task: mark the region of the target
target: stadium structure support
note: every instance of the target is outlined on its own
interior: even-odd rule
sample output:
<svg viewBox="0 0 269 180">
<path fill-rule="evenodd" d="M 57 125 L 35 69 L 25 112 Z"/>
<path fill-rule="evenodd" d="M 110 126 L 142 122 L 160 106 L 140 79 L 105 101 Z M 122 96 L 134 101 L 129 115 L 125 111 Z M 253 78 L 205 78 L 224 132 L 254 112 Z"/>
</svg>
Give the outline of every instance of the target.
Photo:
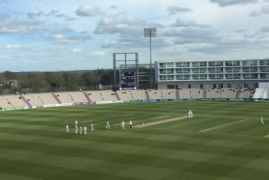
<svg viewBox="0 0 269 180">
<path fill-rule="evenodd" d="M 139 75 L 139 67 L 138 69 L 139 62 L 139 58 L 138 53 L 113 53 L 113 61 L 114 79 L 114 84 L 113 88 L 114 92 L 117 88 L 118 90 L 119 80 L 119 73 L 124 72 L 136 72 L 137 76 L 136 75 L 136 80 L 137 88 L 139 88 L 139 78 L 138 73 Z"/>
</svg>

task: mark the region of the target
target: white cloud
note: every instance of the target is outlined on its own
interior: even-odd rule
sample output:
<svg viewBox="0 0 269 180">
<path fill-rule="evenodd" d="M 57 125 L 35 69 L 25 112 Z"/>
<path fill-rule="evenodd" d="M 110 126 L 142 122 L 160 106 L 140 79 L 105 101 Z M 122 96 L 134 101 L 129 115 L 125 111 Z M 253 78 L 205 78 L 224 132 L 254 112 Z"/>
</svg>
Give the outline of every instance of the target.
<svg viewBox="0 0 269 180">
<path fill-rule="evenodd" d="M 219 6 L 223 7 L 225 6 L 240 5 L 244 5 L 252 3 L 256 3 L 259 1 L 257 0 L 209 0 L 213 3 L 217 3 Z"/>
<path fill-rule="evenodd" d="M 0 24 L 0 34 L 27 34 L 46 30 L 40 25 L 43 23 L 36 21 L 20 20 L 14 19 L 14 20 L 10 18 L 12 16 L 4 16 L 4 17 Z"/>
<path fill-rule="evenodd" d="M 256 11 L 252 11 L 250 14 L 251 17 L 256 17 L 261 15 L 261 13 L 260 12 L 255 10 Z"/>
<path fill-rule="evenodd" d="M 22 47 L 20 45 L 14 44 L 9 44 L 5 46 L 5 49 L 19 49 Z"/>
<path fill-rule="evenodd" d="M 98 7 L 94 5 L 90 4 L 86 3 L 88 4 L 81 5 L 75 12 L 78 16 L 81 16 L 86 17 L 100 15 L 102 13 Z"/>
<path fill-rule="evenodd" d="M 3 48 L 6 49 L 11 49 L 9 50 L 14 49 L 16 49 L 26 51 L 39 51 L 39 48 L 35 46 L 23 46 L 16 44 L 8 44 Z"/>
<path fill-rule="evenodd" d="M 46 38 L 51 44 L 59 44 L 66 45 L 75 44 L 79 44 L 84 43 L 91 39 L 91 36 L 87 35 L 79 34 L 71 34 L 73 35 L 67 34 L 57 33 L 53 33 Z"/>
<path fill-rule="evenodd" d="M 107 54 L 104 52 L 94 52 L 93 51 L 92 56 L 105 56 Z"/>
<path fill-rule="evenodd" d="M 73 53 L 82 53 L 82 50 L 80 49 L 73 49 Z"/>
<path fill-rule="evenodd" d="M 261 12 L 265 14 L 269 14 L 269 5 L 266 5 L 261 8 Z"/>
<path fill-rule="evenodd" d="M 145 21 L 128 14 L 116 14 L 118 15 L 105 16 L 99 21 L 96 28 L 94 32 L 97 34 L 112 34 L 135 35 L 142 34 L 144 28 L 148 27 L 163 28 L 164 28 L 164 26 L 160 24 L 156 23 L 149 23 Z"/>
<path fill-rule="evenodd" d="M 183 8 L 185 7 L 181 8 L 183 7 L 174 6 L 170 6 L 167 8 L 167 12 L 168 11 L 170 15 L 173 15 L 177 13 L 184 13 L 192 11 L 188 8 Z"/>
</svg>

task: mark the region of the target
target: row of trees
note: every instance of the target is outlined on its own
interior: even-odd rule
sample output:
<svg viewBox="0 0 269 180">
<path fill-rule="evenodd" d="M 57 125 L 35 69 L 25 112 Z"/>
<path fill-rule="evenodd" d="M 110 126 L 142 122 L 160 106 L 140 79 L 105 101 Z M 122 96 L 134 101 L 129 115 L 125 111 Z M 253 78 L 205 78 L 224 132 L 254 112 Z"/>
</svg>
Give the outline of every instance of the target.
<svg viewBox="0 0 269 180">
<path fill-rule="evenodd" d="M 0 90 L 7 89 L 18 89 L 29 88 L 33 89 L 52 88 L 60 88 L 64 87 L 70 90 L 76 90 L 80 87 L 85 86 L 94 87 L 99 84 L 106 85 L 113 85 L 113 70 L 111 69 L 106 70 L 102 69 L 98 69 L 91 71 L 85 71 L 63 72 L 39 72 L 19 73 L 7 71 L 0 73 Z"/>
</svg>

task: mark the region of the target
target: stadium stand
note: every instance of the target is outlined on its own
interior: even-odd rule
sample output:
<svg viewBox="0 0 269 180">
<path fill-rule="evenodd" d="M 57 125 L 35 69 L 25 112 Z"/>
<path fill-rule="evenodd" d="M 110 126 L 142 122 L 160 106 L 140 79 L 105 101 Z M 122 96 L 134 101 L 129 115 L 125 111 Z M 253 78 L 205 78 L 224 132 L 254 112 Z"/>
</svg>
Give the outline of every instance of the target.
<svg viewBox="0 0 269 180">
<path fill-rule="evenodd" d="M 33 106 L 43 106 L 44 104 L 39 97 L 38 94 L 26 94 L 22 96 L 24 97 L 24 98 L 30 101 L 28 102 Z"/>
<path fill-rule="evenodd" d="M 162 91 L 163 99 L 176 99 L 176 90 L 172 89 L 163 89 Z"/>
<path fill-rule="evenodd" d="M 132 94 L 130 90 L 120 90 L 122 91 L 117 91 L 118 94 L 121 100 L 132 100 L 133 98 Z"/>
<path fill-rule="evenodd" d="M 179 92 L 179 98 L 182 99 L 187 99 L 191 98 L 190 91 L 190 89 L 180 89 Z"/>
<path fill-rule="evenodd" d="M 158 89 L 154 90 L 153 89 L 149 89 L 148 92 L 150 99 L 163 99 L 162 90 Z"/>
<path fill-rule="evenodd" d="M 27 107 L 27 104 L 23 101 L 24 100 L 19 97 L 21 96 L 15 95 L 8 95 L 10 96 L 6 96 L 7 101 L 11 103 L 13 107 Z"/>
<path fill-rule="evenodd" d="M 100 91 L 87 91 L 87 94 L 91 100 L 92 101 L 104 101 L 104 100 Z"/>
<path fill-rule="evenodd" d="M 201 89 L 192 89 L 190 90 L 191 98 L 193 98 L 198 99 L 203 98 L 203 90 Z"/>
<path fill-rule="evenodd" d="M 38 96 L 41 101 L 44 105 L 51 104 L 58 104 L 58 103 L 52 95 L 51 93 L 41 93 L 43 94 L 38 94 Z"/>
<path fill-rule="evenodd" d="M 131 90 L 131 93 L 133 97 L 133 99 L 137 99 L 142 100 L 147 99 L 145 93 L 145 91 L 143 90 Z"/>
<path fill-rule="evenodd" d="M 72 98 L 75 103 L 82 102 L 88 102 L 88 101 L 85 96 L 83 92 L 70 92 L 69 94 L 71 98 Z"/>
<path fill-rule="evenodd" d="M 63 103 L 74 103 L 74 101 L 72 97 L 71 97 L 69 92 L 63 92 L 59 93 L 55 93 L 55 94 L 62 104 Z"/>
<path fill-rule="evenodd" d="M 102 96 L 105 101 L 116 101 L 117 99 L 115 95 L 114 91 L 110 90 L 102 90 L 104 91 L 100 91 L 100 92 Z"/>
<path fill-rule="evenodd" d="M 11 103 L 9 102 L 5 96 L 0 96 L 0 107 L 3 108 L 12 108 L 13 107 Z"/>
</svg>

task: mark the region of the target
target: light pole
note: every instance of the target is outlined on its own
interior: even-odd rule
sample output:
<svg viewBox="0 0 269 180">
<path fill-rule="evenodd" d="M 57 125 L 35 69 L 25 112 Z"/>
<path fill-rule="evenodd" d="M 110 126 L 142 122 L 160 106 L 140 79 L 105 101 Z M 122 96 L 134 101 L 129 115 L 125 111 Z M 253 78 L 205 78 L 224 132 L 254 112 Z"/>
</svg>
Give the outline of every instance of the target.
<svg viewBox="0 0 269 180">
<path fill-rule="evenodd" d="M 150 86 L 151 90 L 153 87 L 153 83 L 152 70 L 152 60 L 151 45 L 151 38 L 153 37 L 157 37 L 157 28 L 144 28 L 144 37 L 149 37 L 150 39 Z"/>
</svg>

